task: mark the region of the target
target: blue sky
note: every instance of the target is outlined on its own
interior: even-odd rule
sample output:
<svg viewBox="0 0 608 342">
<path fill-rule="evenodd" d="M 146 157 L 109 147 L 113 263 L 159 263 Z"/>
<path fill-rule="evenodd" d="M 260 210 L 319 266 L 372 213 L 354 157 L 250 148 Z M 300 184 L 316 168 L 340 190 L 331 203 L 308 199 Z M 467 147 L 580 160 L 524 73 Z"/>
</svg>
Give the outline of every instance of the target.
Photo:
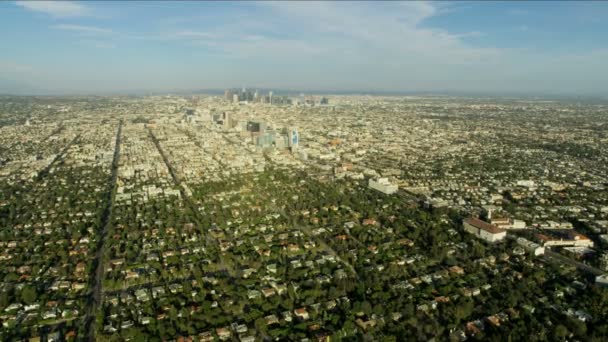
<svg viewBox="0 0 608 342">
<path fill-rule="evenodd" d="M 608 2 L 488 2 L 484 1 L 428 2 L 235 2 L 75 2 L 0 2 L 0 92 L 27 93 L 92 93 L 188 90 L 247 86 L 251 87 L 359 91 L 451 91 L 504 93 L 605 95 L 608 84 Z"/>
</svg>

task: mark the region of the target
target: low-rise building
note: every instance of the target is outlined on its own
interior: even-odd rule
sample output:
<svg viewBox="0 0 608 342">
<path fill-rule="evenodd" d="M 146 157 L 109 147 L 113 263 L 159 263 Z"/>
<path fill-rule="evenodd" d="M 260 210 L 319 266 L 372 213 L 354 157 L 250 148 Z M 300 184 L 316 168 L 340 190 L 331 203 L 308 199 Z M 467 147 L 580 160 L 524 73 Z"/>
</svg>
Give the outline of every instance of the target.
<svg viewBox="0 0 608 342">
<path fill-rule="evenodd" d="M 595 281 L 596 285 L 604 287 L 608 287 L 608 274 L 604 274 L 596 276 Z"/>
<path fill-rule="evenodd" d="M 586 236 L 581 234 L 574 231 L 570 231 L 566 236 L 562 236 L 556 237 L 543 234 L 536 234 L 537 238 L 543 246 L 548 247 L 594 247 L 594 242 Z"/>
<path fill-rule="evenodd" d="M 516 242 L 521 246 L 527 251 L 536 256 L 545 254 L 545 247 L 538 244 L 534 242 L 528 240 L 520 237 L 516 239 Z"/>
<path fill-rule="evenodd" d="M 387 178 L 378 178 L 377 180 L 371 179 L 369 181 L 369 187 L 376 190 L 386 194 L 392 194 L 398 191 L 398 186 L 389 182 Z"/>
<path fill-rule="evenodd" d="M 468 232 L 473 234 L 482 239 L 489 242 L 496 242 L 502 240 L 506 237 L 506 231 L 486 222 L 476 218 L 471 218 L 464 219 L 463 224 L 464 229 Z"/>
</svg>

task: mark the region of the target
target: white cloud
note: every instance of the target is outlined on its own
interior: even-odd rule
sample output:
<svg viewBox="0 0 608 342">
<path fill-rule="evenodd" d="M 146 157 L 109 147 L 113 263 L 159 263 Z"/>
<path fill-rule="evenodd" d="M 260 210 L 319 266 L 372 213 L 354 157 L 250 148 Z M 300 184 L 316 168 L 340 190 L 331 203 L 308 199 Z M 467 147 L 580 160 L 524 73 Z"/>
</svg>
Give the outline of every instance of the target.
<svg viewBox="0 0 608 342">
<path fill-rule="evenodd" d="M 426 27 L 424 23 L 429 18 L 449 13 L 449 9 L 443 4 L 428 2 L 264 2 L 259 4 L 266 14 L 259 20 L 263 25 L 240 20 L 224 20 L 226 24 L 207 30 L 183 30 L 163 37 L 183 40 L 193 46 L 203 47 L 212 54 L 241 65 L 245 63 L 264 64 L 263 68 L 249 68 L 245 70 L 237 66 L 244 83 L 253 84 L 280 82 L 284 84 L 292 80 L 293 86 L 314 87 L 324 84 L 326 88 L 409 89 L 421 85 L 431 88 L 444 87 L 446 76 L 453 79 L 466 79 L 471 73 L 490 74 L 492 69 L 504 61 L 507 50 L 495 48 L 476 47 L 466 43 L 467 38 L 485 35 L 478 31 L 459 33 Z M 273 68 L 273 73 L 263 72 L 264 68 Z"/>
<path fill-rule="evenodd" d="M 151 54 L 148 63 L 106 65 L 105 69 L 84 67 L 64 82 L 82 82 L 84 88 L 94 79 L 110 88 L 118 82 L 135 86 L 156 86 L 193 87 L 217 87 L 244 84 L 269 87 L 357 90 L 382 90 L 533 91 L 556 90 L 596 91 L 608 85 L 600 70 L 605 70 L 608 54 L 605 50 L 576 55 L 569 55 L 531 49 L 502 48 L 490 45 L 475 45 L 493 39 L 472 39 L 487 34 L 479 31 L 464 32 L 430 27 L 431 19 L 449 14 L 459 6 L 437 2 L 273 2 L 247 4 L 256 7 L 255 21 L 238 10 L 219 13 L 217 18 L 210 18 L 217 13 L 199 13 L 194 11 L 181 18 L 154 22 L 148 30 L 118 33 L 101 27 L 62 24 L 52 28 L 81 33 L 77 38 L 90 38 L 76 42 L 85 47 L 111 48 L 115 38 L 138 40 L 133 46 L 142 46 L 164 52 L 181 54 L 176 59 L 158 58 Z M 528 29 L 519 22 L 511 23 L 511 31 Z M 184 45 L 168 51 L 167 45 Z"/>
<path fill-rule="evenodd" d="M 90 8 L 80 3 L 69 1 L 17 1 L 16 5 L 20 6 L 28 10 L 45 13 L 57 17 L 78 17 L 90 15 L 92 11 Z"/>
<path fill-rule="evenodd" d="M 61 30 L 73 31 L 75 32 L 89 34 L 109 34 L 114 32 L 110 29 L 103 28 L 91 26 L 76 25 L 68 24 L 61 24 L 57 25 L 54 25 L 50 28 Z"/>
<path fill-rule="evenodd" d="M 493 63 L 502 51 L 495 48 L 474 47 L 467 44 L 464 39 L 483 35 L 482 32 L 453 33 L 443 30 L 424 27 L 423 21 L 446 12 L 444 5 L 428 2 L 390 2 L 386 3 L 338 2 L 266 2 L 261 4 L 275 13 L 270 18 L 280 18 L 275 24 L 275 32 L 291 31 L 292 35 L 288 40 L 295 49 L 290 50 L 296 59 L 304 53 L 311 52 L 317 54 L 321 51 L 328 53 L 328 58 L 334 60 L 340 57 L 369 64 L 380 62 L 384 64 L 398 66 L 411 64 L 416 61 L 422 67 L 440 63 L 444 65 L 465 65 L 473 63 Z M 285 38 L 268 38 L 256 47 L 243 40 L 235 39 L 224 43 L 234 49 L 240 45 L 249 54 L 267 55 L 271 58 L 279 51 L 279 56 L 284 56 L 286 48 L 282 49 L 278 43 L 285 43 Z M 228 29 L 228 31 L 247 31 L 245 27 Z M 284 25 L 288 25 L 289 29 L 285 29 Z"/>
<path fill-rule="evenodd" d="M 222 36 L 218 34 L 204 31 L 190 30 L 180 30 L 176 31 L 169 31 L 156 34 L 134 35 L 127 35 L 126 37 L 133 39 L 139 40 L 150 41 L 184 41 L 196 43 L 206 42 L 209 43 L 221 38 Z"/>
<path fill-rule="evenodd" d="M 426 19 L 445 13 L 445 5 L 428 2 L 390 2 L 386 3 L 338 2 L 263 2 L 258 4 L 268 11 L 268 16 L 260 20 L 264 23 L 263 27 L 239 20 L 227 20 L 228 24 L 215 28 L 215 32 L 187 30 L 164 36 L 199 41 L 204 40 L 217 46 L 224 46 L 234 53 L 234 49 L 244 48 L 248 54 L 276 56 L 283 56 L 290 53 L 300 57 L 302 52 L 315 52 L 324 51 L 332 53 L 339 53 L 346 50 L 362 56 L 373 54 L 395 57 L 404 53 L 454 57 L 496 53 L 497 49 L 472 48 L 463 43 L 463 39 L 484 35 L 480 31 L 453 34 L 442 30 L 425 28 L 421 25 Z M 257 46 L 252 46 L 251 37 L 255 37 Z M 283 49 L 280 44 L 287 44 Z M 452 63 L 459 58 L 452 58 Z"/>
</svg>

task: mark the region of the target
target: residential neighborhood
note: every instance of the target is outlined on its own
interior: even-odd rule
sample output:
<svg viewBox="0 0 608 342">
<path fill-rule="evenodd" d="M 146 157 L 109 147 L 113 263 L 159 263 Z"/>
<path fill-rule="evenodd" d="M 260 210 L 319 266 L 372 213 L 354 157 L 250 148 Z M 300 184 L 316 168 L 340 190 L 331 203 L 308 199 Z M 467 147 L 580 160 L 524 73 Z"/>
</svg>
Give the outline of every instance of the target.
<svg viewBox="0 0 608 342">
<path fill-rule="evenodd" d="M 80 97 L 0 97 L 0 339 L 24 341 L 120 340 L 187 341 L 474 340 L 527 339 L 534 330 L 538 340 L 600 340 L 608 334 L 608 298 L 605 275 L 608 271 L 608 165 L 606 105 L 574 102 L 443 97 L 335 95 L 280 96 L 279 102 L 231 89 L 223 95 Z"/>
</svg>

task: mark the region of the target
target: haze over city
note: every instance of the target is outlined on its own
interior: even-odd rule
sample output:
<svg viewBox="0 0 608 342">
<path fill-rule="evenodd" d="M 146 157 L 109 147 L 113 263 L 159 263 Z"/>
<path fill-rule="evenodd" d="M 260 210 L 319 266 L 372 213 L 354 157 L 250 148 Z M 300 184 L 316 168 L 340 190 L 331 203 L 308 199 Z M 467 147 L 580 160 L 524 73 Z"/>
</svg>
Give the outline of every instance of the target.
<svg viewBox="0 0 608 342">
<path fill-rule="evenodd" d="M 354 2 L 127 2 L 7 1 L 0 3 L 0 36 L 4 45 L 0 61 L 0 93 L 23 94 L 87 94 L 191 91 L 241 86 L 322 91 L 463 92 L 531 94 L 602 95 L 608 86 L 606 61 L 608 57 L 608 2 L 388 2 L 384 3 Z"/>
</svg>

